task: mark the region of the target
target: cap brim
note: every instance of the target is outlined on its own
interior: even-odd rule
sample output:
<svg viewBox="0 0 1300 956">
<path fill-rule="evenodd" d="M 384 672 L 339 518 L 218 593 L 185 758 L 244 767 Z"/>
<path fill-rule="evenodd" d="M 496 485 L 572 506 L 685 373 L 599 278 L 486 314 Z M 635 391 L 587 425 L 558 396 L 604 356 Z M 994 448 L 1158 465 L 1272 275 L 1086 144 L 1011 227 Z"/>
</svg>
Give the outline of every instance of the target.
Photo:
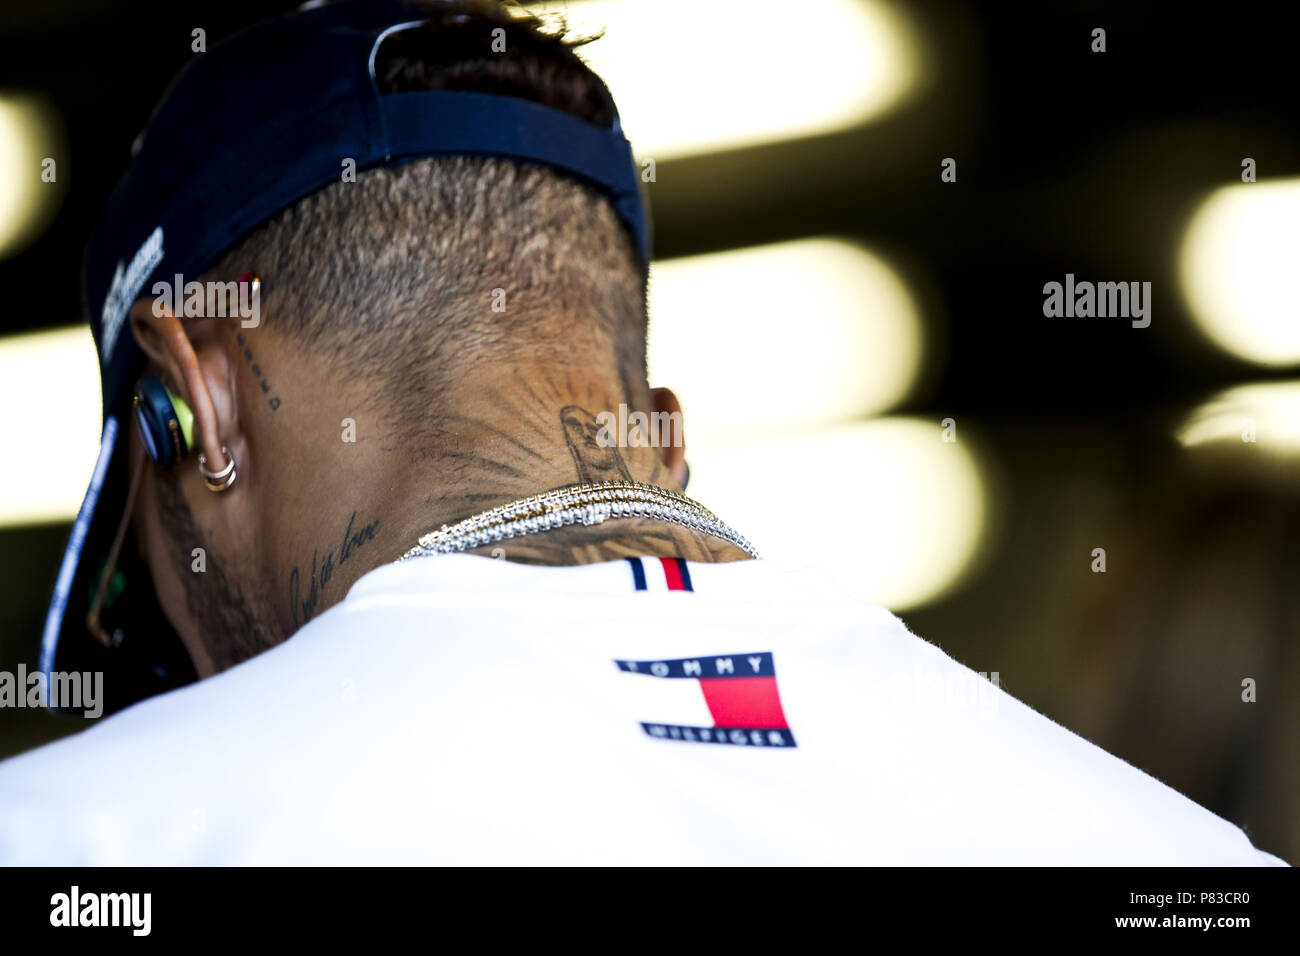
<svg viewBox="0 0 1300 956">
<path fill-rule="evenodd" d="M 41 641 L 39 665 L 50 688 L 54 673 L 103 672 L 104 713 L 112 713 L 145 698 L 196 680 L 192 661 L 158 605 L 150 573 L 138 556 L 135 542 L 129 528 L 99 617 L 104 631 L 113 636 L 113 646 L 106 646 L 92 634 L 85 620 L 115 539 L 127 497 L 128 482 L 126 446 L 129 432 L 124 414 L 120 410 L 106 416 L 99 455 L 84 499 L 74 523 L 53 590 Z"/>
</svg>

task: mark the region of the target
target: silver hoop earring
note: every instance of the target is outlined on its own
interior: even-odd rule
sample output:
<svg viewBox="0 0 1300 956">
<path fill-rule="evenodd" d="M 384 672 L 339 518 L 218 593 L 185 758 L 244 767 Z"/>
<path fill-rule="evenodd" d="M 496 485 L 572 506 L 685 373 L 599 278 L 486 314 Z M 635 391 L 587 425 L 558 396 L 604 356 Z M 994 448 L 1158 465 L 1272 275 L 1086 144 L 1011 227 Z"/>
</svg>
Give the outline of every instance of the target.
<svg viewBox="0 0 1300 956">
<path fill-rule="evenodd" d="M 228 490 L 233 484 L 237 477 L 235 460 L 226 446 L 222 445 L 222 453 L 227 459 L 227 466 L 215 472 L 208 470 L 206 456 L 200 452 L 197 459 L 198 469 L 204 480 L 205 484 L 210 491 L 219 493 Z"/>
</svg>

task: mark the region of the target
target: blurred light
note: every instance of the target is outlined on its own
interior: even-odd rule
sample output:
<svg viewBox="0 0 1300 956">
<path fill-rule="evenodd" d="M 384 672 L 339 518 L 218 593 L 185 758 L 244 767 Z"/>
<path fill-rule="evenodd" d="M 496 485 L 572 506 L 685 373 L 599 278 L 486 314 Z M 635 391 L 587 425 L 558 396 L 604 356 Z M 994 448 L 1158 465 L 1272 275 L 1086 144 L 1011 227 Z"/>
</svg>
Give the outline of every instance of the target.
<svg viewBox="0 0 1300 956">
<path fill-rule="evenodd" d="M 1186 448 L 1213 445 L 1252 451 L 1260 448 L 1270 453 L 1290 456 L 1300 454 L 1300 382 L 1253 383 L 1228 389 L 1218 393 L 1190 413 L 1176 431 L 1177 440 Z"/>
<path fill-rule="evenodd" d="M 689 446 L 713 436 L 733 437 L 840 422 L 885 411 L 906 396 L 919 370 L 922 352 L 919 312 L 909 292 L 889 266 L 865 249 L 838 240 L 817 239 L 656 263 L 651 277 L 651 383 L 670 385 L 682 395 Z M 24 408 L 37 393 L 43 403 L 54 403 L 58 417 L 11 415 L 0 438 L 7 449 L 28 449 L 27 466 L 0 472 L 0 524 L 70 520 L 81 500 L 98 445 L 100 418 L 97 365 L 88 328 L 84 327 L 0 339 L 0 399 L 8 409 Z M 49 421 L 67 422 L 68 432 L 50 430 Z"/>
<path fill-rule="evenodd" d="M 0 407 L 6 410 L 0 430 L 0 446 L 6 450 L 6 465 L 0 471 L 0 526 L 72 520 L 81 502 L 97 456 L 101 427 L 101 405 L 98 361 L 89 329 L 85 326 L 0 338 Z"/>
<path fill-rule="evenodd" d="M 1236 356 L 1262 365 L 1284 365 L 1300 362 L 1300 304 L 1293 281 L 1300 258 L 1300 179 L 1288 181 L 1234 185 L 1217 190 L 1202 204 L 1187 227 L 1181 255 L 1182 282 L 1192 314 L 1204 333 L 1217 345 Z"/>
<path fill-rule="evenodd" d="M 883 412 L 900 402 L 914 385 L 924 351 L 918 306 L 898 274 L 880 258 L 855 244 L 829 239 L 810 239 L 661 262 L 652 266 L 650 284 L 650 384 L 673 387 L 684 403 L 687 441 L 715 432 L 764 431 L 840 422 Z"/>
<path fill-rule="evenodd" d="M 898 106 L 917 85 L 919 56 L 911 28 L 895 6 L 880 0 L 801 0 L 797 3 L 759 0 L 738 4 L 696 0 L 579 0 L 530 6 L 528 11 L 561 13 L 577 35 L 605 35 L 578 51 L 613 91 L 628 136 L 639 156 L 658 159 L 827 133 L 857 125 Z"/>
<path fill-rule="evenodd" d="M 20 250 L 38 236 L 56 211 L 63 193 L 62 178 L 68 172 L 57 165 L 63 155 L 61 129 L 57 116 L 38 98 L 26 95 L 0 94 L 0 189 L 0 260 Z M 43 162 L 47 157 L 56 160 L 54 182 L 42 181 Z"/>
<path fill-rule="evenodd" d="M 753 542 L 763 558 L 788 567 L 811 563 L 825 569 L 844 590 L 898 611 L 932 602 L 952 590 L 970 569 L 984 534 L 987 490 L 976 459 L 966 447 L 967 436 L 954 443 L 942 442 L 940 423 L 908 418 L 886 419 L 729 446 L 709 444 L 689 448 L 692 473 L 690 491 Z"/>
</svg>

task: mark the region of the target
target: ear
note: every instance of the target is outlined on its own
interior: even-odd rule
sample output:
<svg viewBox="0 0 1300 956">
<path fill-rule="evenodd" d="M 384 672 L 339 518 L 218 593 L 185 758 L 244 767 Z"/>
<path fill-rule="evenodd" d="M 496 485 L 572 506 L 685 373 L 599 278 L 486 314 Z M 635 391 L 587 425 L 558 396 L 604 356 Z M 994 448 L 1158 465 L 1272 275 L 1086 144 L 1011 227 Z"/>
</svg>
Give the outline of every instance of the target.
<svg viewBox="0 0 1300 956">
<path fill-rule="evenodd" d="M 679 486 L 685 487 L 688 471 L 685 456 L 685 446 L 681 406 L 675 394 L 669 388 L 651 388 L 651 395 L 654 413 L 651 417 L 652 427 L 656 429 L 656 434 L 652 436 L 652 442 L 664 463 Z"/>
<path fill-rule="evenodd" d="M 132 333 L 143 352 L 167 373 L 169 387 L 175 389 L 193 410 L 197 427 L 196 443 L 208 462 L 208 468 L 215 471 L 225 467 L 227 460 L 221 449 L 224 443 L 234 449 L 239 435 L 232 375 L 225 349 L 208 328 L 204 335 L 200 323 L 193 323 L 189 332 L 165 304 L 157 300 L 139 300 L 130 311 Z"/>
</svg>

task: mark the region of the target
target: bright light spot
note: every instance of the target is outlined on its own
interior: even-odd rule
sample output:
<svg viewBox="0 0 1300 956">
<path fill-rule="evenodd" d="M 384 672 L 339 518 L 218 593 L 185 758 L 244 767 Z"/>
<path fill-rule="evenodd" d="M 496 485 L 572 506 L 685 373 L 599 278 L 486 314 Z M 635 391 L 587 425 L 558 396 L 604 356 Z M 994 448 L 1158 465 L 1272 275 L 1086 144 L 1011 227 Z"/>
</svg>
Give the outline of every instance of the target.
<svg viewBox="0 0 1300 956">
<path fill-rule="evenodd" d="M 0 408 L 7 410 L 0 425 L 0 445 L 6 452 L 5 467 L 0 468 L 0 525 L 28 524 L 73 520 L 82 500 L 97 456 L 101 429 L 101 405 L 98 360 L 89 328 L 85 325 L 58 330 L 0 338 Z"/>
<path fill-rule="evenodd" d="M 578 51 L 614 92 L 626 132 L 639 156 L 658 159 L 828 133 L 862 123 L 899 105 L 917 86 L 920 59 L 912 30 L 897 8 L 881 0 L 751 0 L 743 5 L 706 0 L 581 0 L 529 6 L 529 11 L 561 12 L 577 34 L 604 36 Z"/>
<path fill-rule="evenodd" d="M 1293 279 L 1300 260 L 1300 179 L 1290 181 L 1233 185 L 1217 190 L 1201 205 L 1187 229 L 1181 255 L 1182 282 L 1192 314 L 1204 333 L 1217 345 L 1236 356 L 1262 365 L 1286 365 L 1300 362 L 1300 299 L 1296 297 Z"/>
<path fill-rule="evenodd" d="M 1300 382 L 1278 382 L 1244 385 L 1222 391 L 1191 412 L 1176 432 L 1177 439 L 1184 447 L 1191 448 L 1218 443 L 1247 450 L 1262 449 L 1271 454 L 1300 455 Z"/>
<path fill-rule="evenodd" d="M 763 431 L 840 422 L 883 412 L 905 398 L 920 371 L 923 345 L 920 315 L 913 297 L 896 272 L 880 258 L 858 246 L 837 240 L 812 239 L 660 262 L 651 266 L 650 384 L 671 386 L 683 402 L 688 443 L 714 432 Z"/>
<path fill-rule="evenodd" d="M 730 446 L 708 444 L 688 448 L 692 471 L 689 492 L 751 540 L 764 558 L 786 566 L 812 563 L 826 570 L 846 591 L 898 611 L 930 603 L 955 588 L 978 552 L 985 525 L 987 491 L 976 460 L 966 447 L 967 435 L 953 443 L 942 442 L 940 423 L 907 418 L 887 418 L 859 424 Z"/>
<path fill-rule="evenodd" d="M 61 170 L 55 165 L 55 182 L 42 182 L 42 161 L 47 158 L 58 159 L 62 154 L 60 129 L 54 114 L 33 96 L 0 95 L 0 185 L 0 260 L 17 252 L 38 235 L 57 209 L 62 192 Z"/>
</svg>

